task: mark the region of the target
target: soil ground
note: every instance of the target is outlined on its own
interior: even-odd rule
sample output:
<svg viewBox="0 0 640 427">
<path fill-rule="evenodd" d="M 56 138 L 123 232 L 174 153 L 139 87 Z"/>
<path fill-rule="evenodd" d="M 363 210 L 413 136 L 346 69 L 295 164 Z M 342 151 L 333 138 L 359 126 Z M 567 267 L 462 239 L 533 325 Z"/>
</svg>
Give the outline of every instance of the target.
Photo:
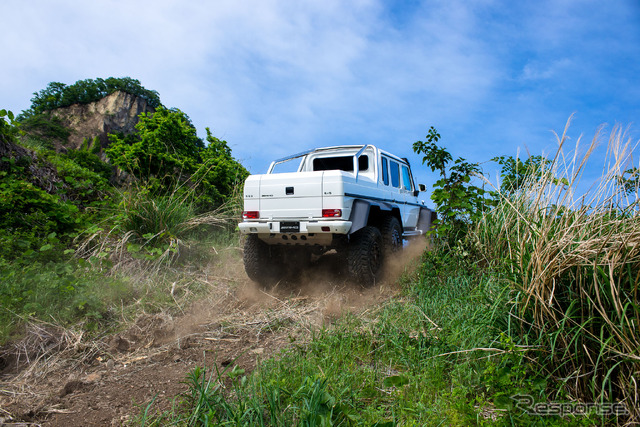
<svg viewBox="0 0 640 427">
<path fill-rule="evenodd" d="M 295 283 L 282 283 L 269 290 L 260 289 L 245 276 L 239 256 L 208 271 L 203 271 L 198 279 L 208 287 L 207 295 L 174 317 L 166 313 L 141 315 L 121 333 L 86 342 L 80 333 L 45 324 L 32 324 L 24 339 L 5 348 L 0 363 L 0 425 L 85 426 L 123 425 L 140 414 L 153 399 L 153 411 L 163 411 L 178 403 L 187 386 L 183 382 L 187 374 L 197 366 L 212 368 L 214 364 L 221 370 L 237 366 L 250 373 L 262 359 L 277 356 L 278 352 L 292 344 L 303 345 L 309 340 L 312 330 L 328 326 L 346 312 L 360 313 L 396 295 L 398 291 L 397 278 L 410 258 L 406 254 L 389 269 L 389 275 L 379 285 L 366 289 L 347 281 L 334 257 L 326 256 L 313 266 Z M 409 252 L 413 255 L 422 252 L 420 248 Z"/>
</svg>

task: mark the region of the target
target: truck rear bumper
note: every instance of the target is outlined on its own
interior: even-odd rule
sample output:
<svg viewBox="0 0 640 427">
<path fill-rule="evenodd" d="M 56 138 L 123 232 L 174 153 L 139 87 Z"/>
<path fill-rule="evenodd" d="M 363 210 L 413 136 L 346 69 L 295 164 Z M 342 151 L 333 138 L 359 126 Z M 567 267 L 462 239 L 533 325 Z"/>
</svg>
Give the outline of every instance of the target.
<svg viewBox="0 0 640 427">
<path fill-rule="evenodd" d="M 332 221 L 294 221 L 299 223 L 299 230 L 294 234 L 347 234 L 351 228 L 352 222 L 350 221 L 330 220 Z M 281 221 L 253 222 L 246 221 L 239 223 L 239 229 L 242 234 L 268 234 L 281 233 L 280 227 Z M 290 224 L 291 221 L 284 221 Z"/>
</svg>

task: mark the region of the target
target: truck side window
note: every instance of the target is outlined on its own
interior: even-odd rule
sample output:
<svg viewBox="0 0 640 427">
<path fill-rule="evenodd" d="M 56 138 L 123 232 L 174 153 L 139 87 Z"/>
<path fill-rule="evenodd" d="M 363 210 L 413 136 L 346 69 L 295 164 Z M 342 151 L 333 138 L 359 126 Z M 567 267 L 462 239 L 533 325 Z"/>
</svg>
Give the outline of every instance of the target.
<svg viewBox="0 0 640 427">
<path fill-rule="evenodd" d="M 369 157 L 366 155 L 361 155 L 358 159 L 358 165 L 359 171 L 363 172 L 368 170 L 369 168 Z"/>
<path fill-rule="evenodd" d="M 393 161 L 390 162 L 391 182 L 393 187 L 400 187 L 400 185 L 399 164 Z"/>
<path fill-rule="evenodd" d="M 337 170 L 341 170 L 349 172 L 353 172 L 353 156 L 342 156 L 338 157 L 322 157 L 313 159 L 313 171 Z M 367 155 L 361 155 L 358 160 L 358 167 L 361 172 L 369 170 L 369 159 Z"/>
<path fill-rule="evenodd" d="M 382 178 L 383 182 L 385 185 L 389 185 L 388 166 L 388 161 L 386 157 L 382 157 Z"/>
<path fill-rule="evenodd" d="M 411 180 L 410 172 L 408 167 L 403 165 L 402 168 L 402 182 L 403 188 L 409 191 L 411 191 L 413 186 Z"/>
</svg>

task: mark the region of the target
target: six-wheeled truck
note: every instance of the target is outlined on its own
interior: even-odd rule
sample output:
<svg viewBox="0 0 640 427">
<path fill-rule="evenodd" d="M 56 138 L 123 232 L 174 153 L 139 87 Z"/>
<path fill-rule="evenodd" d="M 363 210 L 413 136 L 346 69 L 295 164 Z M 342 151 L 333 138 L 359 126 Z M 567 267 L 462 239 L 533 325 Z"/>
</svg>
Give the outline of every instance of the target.
<svg viewBox="0 0 640 427">
<path fill-rule="evenodd" d="M 263 285 L 268 286 L 307 265 L 314 254 L 318 256 L 335 249 L 347 263 L 347 270 L 354 280 L 364 285 L 372 285 L 379 279 L 383 260 L 403 248 L 403 240 L 425 235 L 435 218 L 435 214 L 418 195 L 425 189 L 423 184 L 416 188 L 409 161 L 370 145 L 319 148 L 273 161 L 266 174 L 249 176 L 245 183 L 243 220 L 239 225 L 240 232 L 246 235 L 243 260 L 246 272 L 251 279 Z"/>
</svg>

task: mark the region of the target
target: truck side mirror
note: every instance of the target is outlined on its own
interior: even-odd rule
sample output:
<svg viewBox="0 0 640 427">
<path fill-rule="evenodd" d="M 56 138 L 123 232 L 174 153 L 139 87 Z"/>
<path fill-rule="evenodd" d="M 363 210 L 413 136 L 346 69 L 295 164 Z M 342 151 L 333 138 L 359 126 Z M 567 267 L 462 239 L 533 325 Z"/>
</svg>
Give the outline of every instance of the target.
<svg viewBox="0 0 640 427">
<path fill-rule="evenodd" d="M 423 184 L 418 184 L 419 191 L 421 192 L 425 192 L 426 190 L 426 186 Z"/>
</svg>

